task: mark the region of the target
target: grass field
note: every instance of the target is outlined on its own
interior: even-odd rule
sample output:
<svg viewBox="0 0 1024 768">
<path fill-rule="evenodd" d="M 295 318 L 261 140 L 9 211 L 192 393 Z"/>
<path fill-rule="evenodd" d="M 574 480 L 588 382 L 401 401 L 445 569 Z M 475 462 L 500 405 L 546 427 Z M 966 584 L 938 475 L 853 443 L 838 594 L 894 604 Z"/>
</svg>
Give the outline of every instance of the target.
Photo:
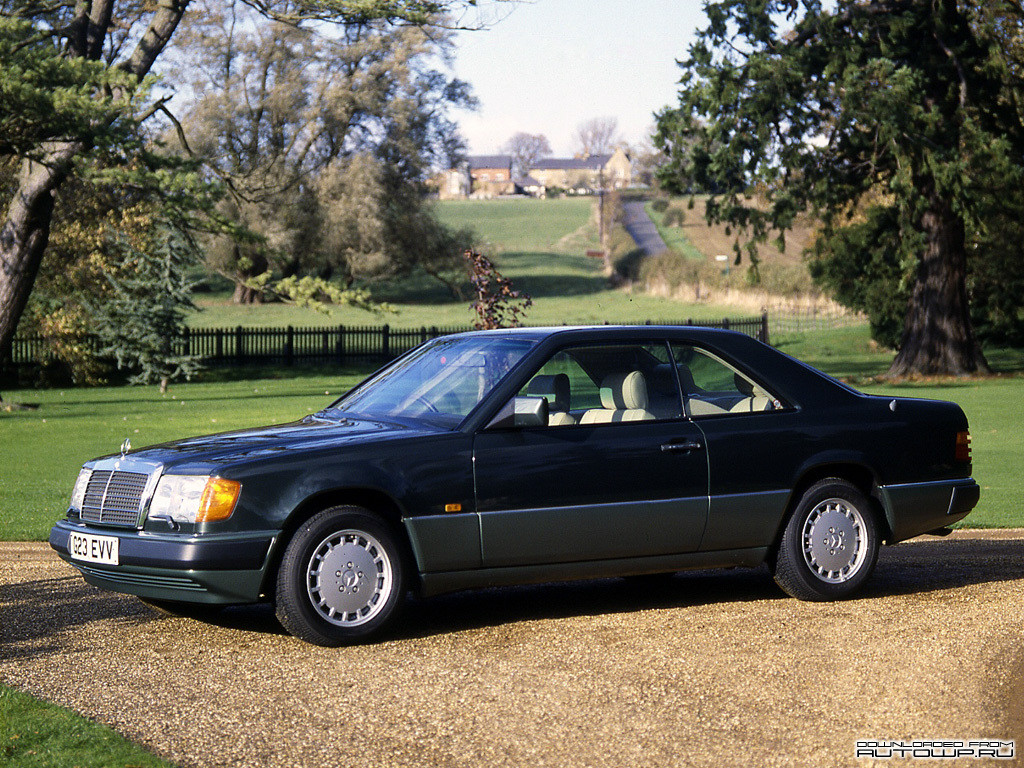
<svg viewBox="0 0 1024 768">
<path fill-rule="evenodd" d="M 683 303 L 675 300 L 609 288 L 600 260 L 586 257 L 586 250 L 598 248 L 598 232 L 592 215 L 593 203 L 588 197 L 547 200 L 519 199 L 480 201 L 450 201 L 437 204 L 441 220 L 452 227 L 470 227 L 480 236 L 480 245 L 506 277 L 512 278 L 515 287 L 529 293 L 534 301 L 524 320 L 531 325 L 544 324 L 659 321 L 720 318 L 739 314 L 722 306 Z M 398 314 L 375 315 L 352 308 L 332 308 L 331 315 L 281 304 L 242 306 L 231 303 L 229 294 L 200 294 L 196 301 L 201 310 L 188 320 L 193 327 L 360 325 L 388 323 L 397 327 L 470 325 L 475 319 L 467 301 L 454 301 L 446 289 L 430 277 L 420 274 L 375 291 L 378 298 L 395 304 Z"/>
</svg>

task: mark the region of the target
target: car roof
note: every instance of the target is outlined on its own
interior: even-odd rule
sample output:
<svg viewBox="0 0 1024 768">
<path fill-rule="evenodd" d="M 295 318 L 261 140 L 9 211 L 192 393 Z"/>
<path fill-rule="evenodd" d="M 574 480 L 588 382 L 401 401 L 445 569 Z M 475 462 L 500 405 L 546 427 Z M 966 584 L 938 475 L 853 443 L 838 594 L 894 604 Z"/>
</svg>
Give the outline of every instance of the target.
<svg viewBox="0 0 1024 768">
<path fill-rule="evenodd" d="M 534 339 L 545 339 L 556 336 L 588 336 L 592 335 L 620 337 L 627 336 L 649 337 L 653 336 L 672 335 L 682 332 L 693 338 L 719 339 L 747 335 L 736 331 L 697 326 L 675 325 L 617 325 L 596 324 L 592 325 L 552 326 L 539 326 L 521 327 L 461 332 L 453 336 L 484 335 L 500 335 Z"/>
</svg>

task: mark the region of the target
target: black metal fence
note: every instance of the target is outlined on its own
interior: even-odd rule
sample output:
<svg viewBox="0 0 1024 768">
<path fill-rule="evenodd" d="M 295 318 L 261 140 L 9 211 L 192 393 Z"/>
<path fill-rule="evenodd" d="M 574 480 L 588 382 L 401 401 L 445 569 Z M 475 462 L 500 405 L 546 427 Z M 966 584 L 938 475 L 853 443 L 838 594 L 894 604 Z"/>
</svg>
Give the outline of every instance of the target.
<svg viewBox="0 0 1024 768">
<path fill-rule="evenodd" d="M 376 326 L 353 326 L 339 325 L 331 327 L 289 327 L 283 328 L 246 327 L 203 329 L 189 329 L 177 352 L 199 358 L 207 367 L 313 364 L 343 364 L 351 362 L 385 362 L 432 338 L 472 330 L 468 327 L 446 327 L 394 328 L 388 325 Z M 689 319 L 679 324 L 728 329 L 742 332 L 769 343 L 768 314 L 757 317 L 710 321 Z M 12 349 L 12 362 L 18 367 L 36 365 L 45 360 L 47 353 L 46 341 L 40 334 L 25 334 L 15 337 Z M 647 321 L 636 325 L 665 325 L 669 323 Z M 96 340 L 87 338 L 86 343 L 97 345 Z"/>
</svg>

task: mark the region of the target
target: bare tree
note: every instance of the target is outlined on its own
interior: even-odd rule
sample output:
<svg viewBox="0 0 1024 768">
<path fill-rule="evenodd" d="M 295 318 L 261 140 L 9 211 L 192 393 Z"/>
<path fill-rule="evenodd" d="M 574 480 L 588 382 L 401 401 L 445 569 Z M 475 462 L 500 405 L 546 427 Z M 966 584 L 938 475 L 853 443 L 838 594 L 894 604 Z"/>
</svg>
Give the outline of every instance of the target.
<svg viewBox="0 0 1024 768">
<path fill-rule="evenodd" d="M 546 155 L 550 155 L 552 151 L 548 139 L 542 134 L 531 134 L 523 132 L 517 132 L 503 145 L 502 150 L 512 156 L 513 172 L 514 178 L 520 179 L 526 176 L 538 159 Z"/>
<path fill-rule="evenodd" d="M 581 156 L 590 156 L 610 153 L 621 139 L 618 133 L 618 124 L 616 118 L 609 116 L 593 118 L 580 123 L 577 127 L 573 137 L 577 153 Z"/>
</svg>

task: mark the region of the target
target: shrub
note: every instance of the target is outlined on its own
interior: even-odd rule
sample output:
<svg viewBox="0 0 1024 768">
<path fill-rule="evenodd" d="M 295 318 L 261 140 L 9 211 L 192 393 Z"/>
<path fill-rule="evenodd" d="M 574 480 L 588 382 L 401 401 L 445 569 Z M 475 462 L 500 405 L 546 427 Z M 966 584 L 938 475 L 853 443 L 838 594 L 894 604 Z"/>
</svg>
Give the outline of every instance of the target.
<svg viewBox="0 0 1024 768">
<path fill-rule="evenodd" d="M 663 221 L 662 219 L 664 227 L 682 226 L 685 222 L 685 213 L 681 208 L 675 207 L 671 207 L 664 212 Z"/>
</svg>

